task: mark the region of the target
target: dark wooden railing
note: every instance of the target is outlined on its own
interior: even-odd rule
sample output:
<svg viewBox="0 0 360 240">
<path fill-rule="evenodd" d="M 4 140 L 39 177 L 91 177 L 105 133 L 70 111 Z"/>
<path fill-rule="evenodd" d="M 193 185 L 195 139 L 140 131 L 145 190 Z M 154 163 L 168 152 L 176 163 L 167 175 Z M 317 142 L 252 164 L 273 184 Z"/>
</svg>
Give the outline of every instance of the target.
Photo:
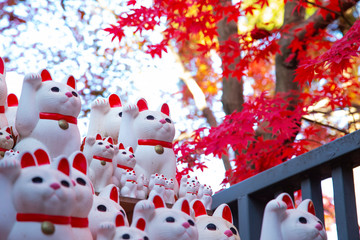
<svg viewBox="0 0 360 240">
<path fill-rule="evenodd" d="M 353 174 L 353 168 L 360 166 L 360 130 L 359 130 L 295 158 L 230 187 L 218 193 L 213 196 L 213 209 L 223 203 L 227 203 L 232 210 L 235 226 L 237 226 L 242 240 L 259 240 L 261 229 L 263 212 L 266 204 L 278 194 L 282 192 L 293 193 L 301 188 L 303 199 L 311 199 L 314 203 L 317 217 L 324 222 L 324 211 L 322 199 L 321 181 L 327 178 L 332 178 L 333 182 L 335 212 L 338 238 L 340 240 L 359 240 L 359 229 L 357 221 Z"/>
</svg>

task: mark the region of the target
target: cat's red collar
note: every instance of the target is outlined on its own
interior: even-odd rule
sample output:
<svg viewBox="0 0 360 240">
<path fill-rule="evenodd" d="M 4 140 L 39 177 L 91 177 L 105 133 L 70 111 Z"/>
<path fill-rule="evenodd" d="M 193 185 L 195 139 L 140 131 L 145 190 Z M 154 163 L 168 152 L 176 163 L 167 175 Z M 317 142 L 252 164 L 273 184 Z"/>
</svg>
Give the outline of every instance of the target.
<svg viewBox="0 0 360 240">
<path fill-rule="evenodd" d="M 136 183 L 138 183 L 134 180 L 131 180 L 129 179 L 125 181 L 130 182 L 135 184 Z"/>
<path fill-rule="evenodd" d="M 55 120 L 59 121 L 60 120 L 66 120 L 68 123 L 77 124 L 77 118 L 76 118 L 72 116 L 64 115 L 56 113 L 52 113 L 40 112 L 39 117 L 41 118 L 39 119 Z"/>
<path fill-rule="evenodd" d="M 5 113 L 5 107 L 4 106 L 0 106 L 0 113 Z"/>
<path fill-rule="evenodd" d="M 112 159 L 99 156 L 94 155 L 93 158 L 101 161 L 112 162 Z"/>
<path fill-rule="evenodd" d="M 131 170 L 129 171 L 133 170 L 133 168 L 126 166 L 118 164 L 117 163 L 117 167 L 125 170 Z"/>
<path fill-rule="evenodd" d="M 75 217 L 71 217 L 71 226 L 77 228 L 87 228 L 89 224 L 88 219 L 89 218 L 81 218 Z"/>
<path fill-rule="evenodd" d="M 0 151 L 7 152 L 5 151 L 9 151 L 9 149 L 0 148 Z"/>
<path fill-rule="evenodd" d="M 152 146 L 161 145 L 162 147 L 171 148 L 172 148 L 173 145 L 172 142 L 160 141 L 161 140 L 149 139 L 139 139 L 138 141 L 138 145 L 145 145 Z"/>
<path fill-rule="evenodd" d="M 70 224 L 71 220 L 69 216 L 65 216 L 47 215 L 43 214 L 23 213 L 17 213 L 16 218 L 17 221 L 20 222 L 41 222 L 48 221 L 54 224 L 61 224 L 65 225 Z"/>
</svg>

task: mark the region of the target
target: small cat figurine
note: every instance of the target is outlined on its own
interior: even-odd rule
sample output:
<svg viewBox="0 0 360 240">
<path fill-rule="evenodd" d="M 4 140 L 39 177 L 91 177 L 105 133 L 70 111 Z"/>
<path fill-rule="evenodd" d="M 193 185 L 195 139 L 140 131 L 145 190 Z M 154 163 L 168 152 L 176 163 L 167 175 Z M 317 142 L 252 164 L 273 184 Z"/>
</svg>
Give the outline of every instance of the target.
<svg viewBox="0 0 360 240">
<path fill-rule="evenodd" d="M 6 126 L 9 126 L 8 121 L 5 114 L 5 110 L 7 97 L 7 92 L 6 75 L 6 71 L 5 64 L 4 60 L 0 57 L 0 128 L 2 128 Z"/>
<path fill-rule="evenodd" d="M 87 175 L 88 166 L 87 161 L 84 155 L 79 151 L 72 154 L 69 158 L 72 167 L 71 176 L 74 186 L 75 194 L 76 192 L 75 198 L 74 209 L 71 215 L 71 224 L 75 240 L 81 240 L 83 239 L 92 240 L 92 235 L 89 228 L 88 215 L 92 207 L 94 190 L 91 182 Z"/>
<path fill-rule="evenodd" d="M 327 238 L 326 232 L 322 222 L 315 216 L 315 210 L 312 201 L 308 199 L 302 201 L 296 209 L 294 208 L 294 204 L 289 194 L 283 193 L 274 199 L 268 202 L 265 208 L 264 213 L 260 240 L 326 240 Z"/>
<path fill-rule="evenodd" d="M 164 196 L 165 203 L 174 204 L 175 202 L 175 194 L 174 189 L 175 183 L 173 179 L 165 179 L 165 192 Z"/>
<path fill-rule="evenodd" d="M 114 170 L 112 160 L 117 150 L 114 147 L 112 139 L 108 138 L 103 139 L 98 133 L 95 140 L 93 137 L 87 137 L 85 141 L 91 149 L 92 155 L 89 168 L 89 176 L 94 186 L 95 192 L 99 192 L 107 185 L 112 183 L 112 178 Z"/>
<path fill-rule="evenodd" d="M 22 169 L 20 174 L 14 183 L 12 190 L 12 195 L 13 203 L 17 212 L 16 217 L 16 221 L 7 239 L 11 240 L 26 239 L 30 240 L 45 239 L 59 240 L 64 239 L 73 239 L 73 232 L 70 224 L 71 220 L 70 216 L 73 210 L 73 206 L 75 203 L 75 193 L 72 182 L 69 176 L 71 171 L 69 161 L 65 158 L 60 158 L 55 160 L 50 167 L 50 159 L 47 153 L 40 149 L 34 152 L 34 157 L 31 153 L 26 152 L 22 155 L 20 164 Z"/>
<path fill-rule="evenodd" d="M 212 200 L 212 196 L 213 192 L 211 186 L 204 184 L 203 186 L 201 183 L 197 197 L 201 200 L 204 205 L 206 210 L 211 210 Z"/>
<path fill-rule="evenodd" d="M 215 211 L 212 216 L 208 216 L 204 205 L 200 200 L 196 199 L 191 204 L 193 209 L 195 213 L 195 220 L 196 226 L 198 230 L 199 235 L 199 239 L 214 240 L 219 240 L 217 239 L 226 240 L 240 240 L 239 234 L 237 230 L 233 224 L 233 220 L 231 210 L 227 204 L 220 204 Z"/>
<path fill-rule="evenodd" d="M 169 108 L 167 104 L 163 104 L 160 111 L 152 111 L 148 110 L 147 102 L 143 99 L 140 99 L 137 103 L 137 105 L 129 105 L 124 107 L 118 141 L 123 143 L 125 147 L 132 146 L 135 151 L 136 160 L 135 171 L 137 175 L 144 174 L 146 178 L 150 179 L 151 174 L 158 173 L 162 174 L 167 178 L 171 178 L 175 179 L 176 171 L 176 160 L 172 145 L 172 143 L 175 133 L 174 125 L 169 116 L 170 114 Z"/>
<path fill-rule="evenodd" d="M 133 170 L 136 163 L 134 152 L 132 147 L 127 147 L 126 150 L 122 143 L 120 143 L 118 149 L 119 147 L 119 150 L 115 155 L 113 158 L 113 164 L 114 170 L 113 183 L 117 186 L 121 188 L 122 187 L 121 182 L 122 174 L 126 172 L 128 170 Z"/>
<path fill-rule="evenodd" d="M 137 198 L 140 199 L 146 199 L 148 197 L 149 189 L 149 180 L 143 175 L 145 174 L 141 174 L 138 178 L 137 183 L 138 181 L 137 188 Z"/>
<path fill-rule="evenodd" d="M 122 117 L 122 104 L 120 98 L 115 94 L 111 94 L 107 99 L 99 98 L 94 101 L 91 106 L 91 111 L 88 132 L 87 136 L 96 136 L 98 133 L 105 137 L 110 137 L 114 140 L 118 139 L 119 130 Z"/>
<path fill-rule="evenodd" d="M 195 192 L 198 192 L 200 187 L 200 183 L 195 175 L 195 177 L 193 177 L 189 176 L 191 175 L 183 175 L 180 181 L 179 196 L 179 198 L 183 197 L 187 194 L 188 190 L 187 191 L 188 186 L 186 186 L 190 183 L 195 185 Z"/>
<path fill-rule="evenodd" d="M 0 158 L 4 157 L 5 152 L 9 150 L 14 147 L 14 140 L 9 127 L 5 127 L 0 129 Z"/>
<path fill-rule="evenodd" d="M 0 192 L 3 193 L 0 198 L 1 202 L 0 207 L 0 240 L 7 240 L 8 234 L 9 234 L 16 219 L 16 212 L 15 208 L 13 204 L 11 190 L 12 192 L 12 187 L 14 183 L 20 174 L 21 172 L 20 158 L 18 154 L 14 154 L 14 151 L 6 151 L 4 158 L 0 160 Z"/>
<path fill-rule="evenodd" d="M 12 133 L 13 131 L 14 136 L 18 136 L 18 133 L 15 126 L 15 120 L 18 107 L 18 99 L 16 95 L 12 93 L 7 96 L 7 107 L 5 113 L 8 122 L 8 126 L 11 127 Z"/>
<path fill-rule="evenodd" d="M 135 205 L 133 219 L 135 221 L 140 218 L 144 218 L 147 224 L 146 225 L 145 232 L 147 232 L 150 239 L 163 240 L 198 240 L 198 231 L 195 225 L 194 219 L 190 215 L 190 208 L 189 204 L 187 200 L 183 198 L 177 200 L 171 209 L 167 208 L 163 200 L 160 196 L 155 195 L 152 200 L 141 200 Z"/>
<path fill-rule="evenodd" d="M 116 217 L 116 218 L 113 224 L 112 222 L 107 222 L 100 225 L 99 232 L 98 230 L 97 240 L 116 240 L 120 239 L 139 240 L 149 240 L 149 238 L 145 232 L 144 232 L 146 225 L 146 221 L 142 218 L 137 219 L 137 222 L 133 221 L 130 227 L 126 226 L 124 217 L 120 212 Z"/>
<path fill-rule="evenodd" d="M 18 132 L 20 140 L 15 149 L 21 151 L 33 151 L 39 148 L 46 149 L 52 159 L 59 156 L 69 156 L 74 152 L 80 150 L 80 135 L 77 123 L 77 118 L 81 109 L 81 101 L 79 95 L 76 91 L 75 80 L 73 76 L 69 77 L 66 84 L 53 81 L 50 74 L 47 70 L 43 70 L 40 74 L 27 74 L 24 79 L 21 95 L 19 101 L 18 112 L 17 110 L 15 125 Z"/>
<path fill-rule="evenodd" d="M 94 240 L 96 240 L 98 232 L 100 228 L 101 224 L 108 223 L 112 223 L 118 214 L 121 213 L 124 217 L 126 227 L 129 226 L 125 210 L 120 206 L 119 201 L 119 190 L 114 184 L 110 184 L 101 191 L 98 196 L 93 195 L 94 200 L 93 205 L 88 217 L 89 219 L 89 227 L 91 231 Z"/>
<path fill-rule="evenodd" d="M 126 197 L 133 198 L 137 198 L 137 177 L 134 170 L 127 170 L 127 171 L 122 173 L 123 176 L 121 177 L 122 183 L 121 182 L 122 187 L 120 193 L 121 196 Z"/>
<path fill-rule="evenodd" d="M 165 197 L 165 179 L 164 175 L 156 173 L 154 174 L 152 174 L 149 181 L 149 198 L 151 199 L 156 195 L 160 196 L 163 200 Z"/>
</svg>

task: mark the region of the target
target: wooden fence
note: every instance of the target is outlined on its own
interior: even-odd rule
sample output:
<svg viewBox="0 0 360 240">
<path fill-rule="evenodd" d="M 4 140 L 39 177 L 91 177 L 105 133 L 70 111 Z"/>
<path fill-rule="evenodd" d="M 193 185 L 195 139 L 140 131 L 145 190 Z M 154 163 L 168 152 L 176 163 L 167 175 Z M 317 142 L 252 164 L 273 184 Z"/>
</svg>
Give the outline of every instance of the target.
<svg viewBox="0 0 360 240">
<path fill-rule="evenodd" d="M 359 130 L 295 158 L 230 187 L 218 193 L 213 196 L 213 209 L 223 203 L 227 203 L 232 210 L 235 226 L 237 226 L 242 240 L 259 240 L 261 229 L 263 213 L 266 203 L 282 192 L 293 193 L 301 188 L 303 199 L 311 198 L 314 203 L 317 217 L 324 222 L 324 212 L 322 198 L 321 181 L 328 178 L 332 178 L 333 182 L 335 212 L 338 238 L 340 240 L 359 240 L 359 229 L 357 221 L 354 187 L 353 168 L 360 166 L 360 130 Z"/>
</svg>

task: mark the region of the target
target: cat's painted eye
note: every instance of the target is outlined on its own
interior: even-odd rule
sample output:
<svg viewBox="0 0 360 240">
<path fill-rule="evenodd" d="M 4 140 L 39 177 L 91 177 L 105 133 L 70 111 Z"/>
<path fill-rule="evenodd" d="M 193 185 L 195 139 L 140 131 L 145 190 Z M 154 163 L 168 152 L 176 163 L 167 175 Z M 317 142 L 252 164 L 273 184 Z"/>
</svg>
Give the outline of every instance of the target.
<svg viewBox="0 0 360 240">
<path fill-rule="evenodd" d="M 233 227 L 230 228 L 230 229 L 233 234 L 236 235 L 237 235 L 237 232 L 235 228 Z"/>
<path fill-rule="evenodd" d="M 125 210 L 120 210 L 120 211 L 125 218 L 126 215 L 124 211 Z"/>
<path fill-rule="evenodd" d="M 44 180 L 40 177 L 34 177 L 33 179 L 32 177 L 32 182 L 35 183 L 42 183 L 43 181 Z"/>
<path fill-rule="evenodd" d="M 156 118 L 154 116 L 150 115 L 149 114 L 146 118 L 149 120 L 154 120 Z"/>
<path fill-rule="evenodd" d="M 169 118 L 165 118 L 166 122 L 171 123 L 172 122 Z"/>
<path fill-rule="evenodd" d="M 109 146 L 112 148 L 113 148 L 113 145 L 110 144 Z"/>
<path fill-rule="evenodd" d="M 196 224 L 190 219 L 189 218 L 188 223 L 192 226 L 194 226 Z"/>
<path fill-rule="evenodd" d="M 2 131 L 1 133 L 0 131 L 0 135 L 3 135 Z"/>
<path fill-rule="evenodd" d="M 9 135 L 10 138 L 13 138 L 12 135 Z"/>
<path fill-rule="evenodd" d="M 105 212 L 107 211 L 107 209 L 105 205 L 98 205 L 97 208 L 98 211 Z"/>
<path fill-rule="evenodd" d="M 72 91 L 72 95 L 75 97 L 78 97 L 78 94 L 74 91 Z"/>
<path fill-rule="evenodd" d="M 126 233 L 127 234 L 124 234 L 122 235 L 122 239 L 130 239 L 130 235 Z"/>
<path fill-rule="evenodd" d="M 68 181 L 62 180 L 61 182 L 61 186 L 62 185 L 66 187 L 70 187 L 70 185 Z"/>
<path fill-rule="evenodd" d="M 166 220 L 166 222 L 170 222 L 171 223 L 175 222 L 175 219 L 172 217 L 168 217 L 164 220 Z"/>
<path fill-rule="evenodd" d="M 121 112 L 118 114 L 120 118 L 121 116 L 122 118 L 122 112 Z"/>
<path fill-rule="evenodd" d="M 300 223 L 305 224 L 307 223 L 307 219 L 304 217 L 300 217 L 299 220 Z"/>
<path fill-rule="evenodd" d="M 76 181 L 78 184 L 85 186 L 86 185 L 86 181 L 82 178 L 77 178 Z"/>
<path fill-rule="evenodd" d="M 145 235 L 144 240 L 148 240 L 150 239 L 146 236 Z"/>
<path fill-rule="evenodd" d="M 121 153 L 125 155 L 127 153 L 124 151 Z"/>
<path fill-rule="evenodd" d="M 206 227 L 208 230 L 215 231 L 217 228 L 215 224 L 211 223 L 209 223 Z"/>
<path fill-rule="evenodd" d="M 103 145 L 103 143 L 102 142 L 98 142 L 98 145 Z"/>
<path fill-rule="evenodd" d="M 53 92 L 59 92 L 61 90 L 57 87 L 52 87 L 51 90 Z"/>
</svg>

